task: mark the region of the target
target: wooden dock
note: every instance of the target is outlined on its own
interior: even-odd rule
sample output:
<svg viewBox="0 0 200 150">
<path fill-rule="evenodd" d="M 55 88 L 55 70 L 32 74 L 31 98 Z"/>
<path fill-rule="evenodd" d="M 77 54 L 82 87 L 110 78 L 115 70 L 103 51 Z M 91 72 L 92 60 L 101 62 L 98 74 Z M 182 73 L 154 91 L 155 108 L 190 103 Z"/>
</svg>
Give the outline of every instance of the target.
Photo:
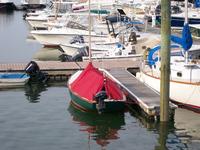
<svg viewBox="0 0 200 150">
<path fill-rule="evenodd" d="M 160 113 L 160 96 L 158 92 L 156 92 L 138 80 L 138 79 L 125 69 L 121 68 L 122 69 L 117 68 L 119 69 L 111 69 L 109 72 L 109 73 L 115 80 L 128 94 L 129 99 L 138 104 L 143 111 L 150 117 L 156 118 L 154 117 L 159 117 Z M 176 107 L 176 106 L 171 103 L 170 102 L 170 106 L 172 113 Z"/>
<path fill-rule="evenodd" d="M 41 71 L 44 72 L 48 73 L 49 77 L 58 81 L 59 80 L 66 79 L 77 70 L 85 68 L 88 63 L 88 61 L 78 62 L 69 62 L 51 61 L 36 61 Z M 94 66 L 108 70 L 112 69 L 113 68 L 126 68 L 124 69 L 133 68 L 138 68 L 139 66 L 139 64 L 136 57 L 135 59 L 129 60 L 123 59 L 125 60 L 93 60 L 93 62 Z M 0 72 L 24 72 L 24 70 L 29 62 L 25 63 L 0 63 Z"/>
</svg>

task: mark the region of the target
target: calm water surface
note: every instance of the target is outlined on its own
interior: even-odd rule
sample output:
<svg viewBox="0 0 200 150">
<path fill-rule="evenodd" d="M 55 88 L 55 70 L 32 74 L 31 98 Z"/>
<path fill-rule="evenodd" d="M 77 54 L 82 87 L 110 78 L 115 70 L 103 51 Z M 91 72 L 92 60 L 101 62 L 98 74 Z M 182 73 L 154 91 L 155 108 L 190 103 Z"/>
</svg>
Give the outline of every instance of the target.
<svg viewBox="0 0 200 150">
<path fill-rule="evenodd" d="M 78 150 L 94 150 L 98 149 L 117 150 L 163 150 L 167 149 L 174 150 L 182 150 L 189 149 L 200 150 L 200 115 L 193 112 L 182 109 L 176 109 L 175 119 L 168 124 L 161 124 L 154 122 L 150 122 L 135 112 L 128 112 L 116 114 L 109 114 L 101 115 L 82 112 L 70 105 L 70 97 L 65 82 L 58 85 L 52 84 L 54 85 L 31 84 L 25 86 L 25 88 L 4 90 L 0 89 L 0 149 L 3 150 Z M 36 42 L 31 42 L 26 40 L 29 31 L 28 26 L 22 18 L 23 12 L 14 12 L 10 14 L 4 14 L 0 13 L 0 63 L 7 62 L 29 62 L 32 58 L 32 57 L 42 46 Z"/>
</svg>

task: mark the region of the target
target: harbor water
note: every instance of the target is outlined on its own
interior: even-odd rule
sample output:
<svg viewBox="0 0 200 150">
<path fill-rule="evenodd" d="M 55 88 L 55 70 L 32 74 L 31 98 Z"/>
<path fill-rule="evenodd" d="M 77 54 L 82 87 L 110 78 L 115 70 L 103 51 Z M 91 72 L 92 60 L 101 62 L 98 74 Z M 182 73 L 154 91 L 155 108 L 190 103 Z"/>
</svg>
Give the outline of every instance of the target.
<svg viewBox="0 0 200 150">
<path fill-rule="evenodd" d="M 200 150 L 200 114 L 181 108 L 176 109 L 174 118 L 167 124 L 161 124 L 158 122 L 149 121 L 138 112 L 133 110 L 115 114 L 101 114 L 101 115 L 79 111 L 70 104 L 70 98 L 66 83 L 66 82 L 50 84 L 40 84 L 42 83 L 28 84 L 24 88 L 12 89 L 0 89 L 0 149 L 3 150 L 85 150 L 96 150 L 101 149 L 114 150 L 163 150 L 167 149 L 172 150 Z M 15 11 L 11 13 L 0 13 L 0 63 L 27 62 L 31 61 L 33 57 L 42 47 L 37 41 L 31 41 L 27 40 L 30 30 L 28 25 L 22 16 L 24 12 L 20 11 Z"/>
</svg>

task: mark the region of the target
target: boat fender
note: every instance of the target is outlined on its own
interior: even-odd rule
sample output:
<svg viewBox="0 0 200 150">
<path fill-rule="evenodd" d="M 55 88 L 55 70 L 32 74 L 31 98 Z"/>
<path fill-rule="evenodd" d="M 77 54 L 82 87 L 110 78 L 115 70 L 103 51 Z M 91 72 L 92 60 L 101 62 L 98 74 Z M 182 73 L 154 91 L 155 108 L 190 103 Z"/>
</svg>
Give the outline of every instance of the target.
<svg viewBox="0 0 200 150">
<path fill-rule="evenodd" d="M 106 91 L 101 91 L 97 93 L 94 97 L 94 98 L 96 101 L 97 102 L 96 107 L 99 113 L 102 113 L 105 108 L 105 101 L 103 100 L 107 99 L 108 96 L 107 95 Z"/>
</svg>

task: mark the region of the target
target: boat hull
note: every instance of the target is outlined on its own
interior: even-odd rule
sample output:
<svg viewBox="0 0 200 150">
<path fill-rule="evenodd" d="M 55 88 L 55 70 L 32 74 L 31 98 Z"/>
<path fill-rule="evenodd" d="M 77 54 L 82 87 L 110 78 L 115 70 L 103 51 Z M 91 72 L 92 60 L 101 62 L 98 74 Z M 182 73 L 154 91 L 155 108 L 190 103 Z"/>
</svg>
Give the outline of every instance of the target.
<svg viewBox="0 0 200 150">
<path fill-rule="evenodd" d="M 72 101 L 73 104 L 80 109 L 86 111 L 96 112 L 98 111 L 96 106 L 96 102 L 91 103 L 84 99 L 72 92 L 70 88 L 69 89 L 69 90 Z M 105 103 L 105 109 L 103 109 L 103 112 L 117 112 L 124 111 L 125 109 L 125 102 L 123 101 L 110 101 Z"/>
<path fill-rule="evenodd" d="M 197 110 L 200 110 L 200 101 L 199 97 L 200 93 L 200 83 L 194 84 L 190 84 L 185 82 L 171 81 L 170 79 L 170 99 L 175 102 Z M 142 72 L 141 72 L 137 74 L 137 78 L 141 81 L 149 86 L 155 90 L 159 92 L 160 90 L 160 78 L 155 77 L 149 74 Z"/>
<path fill-rule="evenodd" d="M 78 34 L 73 33 L 75 34 L 38 34 L 32 33 L 33 37 L 40 43 L 44 45 L 57 45 L 57 46 L 61 44 L 69 44 L 71 39 Z M 104 36 L 97 36 L 99 35 L 95 36 L 95 35 L 91 37 L 93 38 L 95 42 L 101 42 L 106 40 L 106 37 Z M 87 42 L 89 41 L 89 37 L 88 35 L 84 35 L 80 34 L 81 35 L 84 37 L 84 41 Z"/>
<path fill-rule="evenodd" d="M 29 24 L 32 28 L 42 29 L 46 29 L 47 27 L 44 23 L 48 22 L 46 21 L 48 20 L 27 20 Z"/>
<path fill-rule="evenodd" d="M 173 17 L 172 15 L 171 20 L 171 27 L 183 27 L 184 26 L 185 18 L 183 17 Z M 189 23 L 190 24 L 200 24 L 200 18 L 190 18 L 188 19 Z M 156 20 L 160 25 L 161 23 L 161 16 L 156 16 Z"/>
<path fill-rule="evenodd" d="M 16 76 L 19 76 L 15 78 L 11 76 L 15 76 L 15 74 L 7 74 L 9 75 L 5 74 L 7 75 L 0 75 L 0 88 L 9 88 L 23 86 L 27 83 L 30 77 L 26 75 L 22 74 L 16 74 Z"/>
</svg>

